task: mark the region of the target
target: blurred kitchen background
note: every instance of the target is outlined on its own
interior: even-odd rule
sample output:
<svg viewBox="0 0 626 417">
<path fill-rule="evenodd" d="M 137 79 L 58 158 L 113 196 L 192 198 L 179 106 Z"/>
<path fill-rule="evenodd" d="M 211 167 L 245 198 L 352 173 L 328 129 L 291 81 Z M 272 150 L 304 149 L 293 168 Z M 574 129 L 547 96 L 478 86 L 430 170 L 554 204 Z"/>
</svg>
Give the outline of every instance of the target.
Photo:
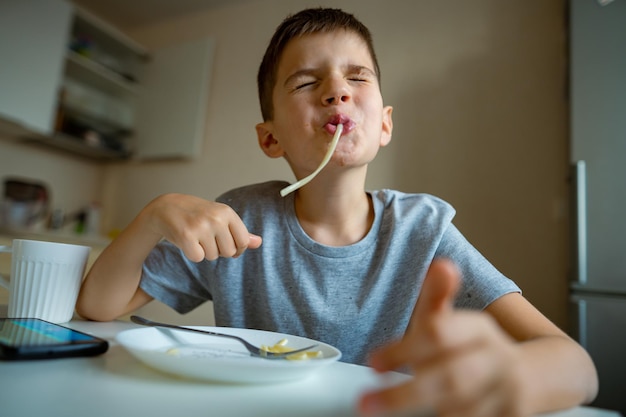
<svg viewBox="0 0 626 417">
<path fill-rule="evenodd" d="M 165 192 L 188 193 L 211 199 L 230 188 L 271 179 L 293 179 L 286 163 L 265 157 L 257 146 L 254 125 L 261 120 L 255 84 L 257 67 L 274 29 L 287 14 L 316 5 L 339 7 L 353 13 L 372 30 L 382 73 L 384 102 L 394 106 L 394 133 L 392 143 L 381 151 L 369 171 L 368 187 L 432 193 L 452 203 L 458 211 L 455 224 L 488 259 L 521 286 L 525 296 L 558 325 L 572 334 L 578 333 L 570 320 L 569 283 L 572 274 L 571 177 L 570 11 L 576 6 L 588 13 L 620 16 L 626 28 L 626 0 L 439 0 L 345 0 L 313 2 L 306 0 L 73 0 L 1 0 L 0 5 L 0 184 L 15 218 L 0 229 L 0 241 L 23 235 L 90 242 L 97 252 L 153 198 Z M 25 221 L 14 196 L 7 196 L 7 181 L 29 189 L 27 209 L 36 219 Z M 166 316 L 183 324 L 210 324 L 210 305 L 185 317 Z M 611 39 L 619 43 L 624 63 L 624 29 Z M 46 213 L 40 211 L 43 188 L 45 192 Z"/>
</svg>

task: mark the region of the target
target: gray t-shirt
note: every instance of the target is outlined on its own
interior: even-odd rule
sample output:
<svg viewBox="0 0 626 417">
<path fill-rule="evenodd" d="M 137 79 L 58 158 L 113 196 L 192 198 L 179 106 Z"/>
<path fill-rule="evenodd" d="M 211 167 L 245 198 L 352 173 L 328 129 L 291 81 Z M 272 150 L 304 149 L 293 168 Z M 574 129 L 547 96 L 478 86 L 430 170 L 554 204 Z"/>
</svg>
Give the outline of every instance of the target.
<svg viewBox="0 0 626 417">
<path fill-rule="evenodd" d="M 407 194 L 391 190 L 369 191 L 376 216 L 370 231 L 362 240 L 352 245 L 337 247 L 326 246 L 311 239 L 301 227 L 295 215 L 293 193 L 283 199 L 278 192 L 288 183 L 274 181 L 239 188 L 223 194 L 218 200 L 232 207 L 239 215 L 250 232 L 264 237 L 261 248 L 246 251 L 240 258 L 224 258 L 196 263 L 187 260 L 179 249 L 167 242 L 160 243 L 152 252 L 144 264 L 141 288 L 150 295 L 182 313 L 188 312 L 207 300 L 213 300 L 216 324 L 220 326 L 260 329 L 308 337 L 331 344 L 342 351 L 342 361 L 365 364 L 370 351 L 403 336 L 420 290 L 424 276 L 434 258 L 445 257 L 454 261 L 462 272 L 463 282 L 455 303 L 458 308 L 482 309 L 506 293 L 521 291 L 516 285 L 497 270 L 465 239 L 452 223 L 455 210 L 444 201 L 426 194 Z"/>
</svg>

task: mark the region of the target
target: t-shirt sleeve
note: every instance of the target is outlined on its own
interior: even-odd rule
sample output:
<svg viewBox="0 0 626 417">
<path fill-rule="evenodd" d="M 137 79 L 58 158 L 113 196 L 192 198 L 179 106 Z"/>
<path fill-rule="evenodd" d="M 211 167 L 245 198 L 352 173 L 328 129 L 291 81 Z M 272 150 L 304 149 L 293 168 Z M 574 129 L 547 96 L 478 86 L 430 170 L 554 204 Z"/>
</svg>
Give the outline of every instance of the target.
<svg viewBox="0 0 626 417">
<path fill-rule="evenodd" d="M 506 294 L 514 292 L 521 292 L 520 288 L 510 279 L 505 276 L 494 266 L 472 245 L 466 239 L 451 222 L 442 238 L 435 257 L 441 257 L 451 259 L 461 271 L 462 279 L 462 284 L 455 302 L 456 308 L 478 309 L 482 310 L 494 301 Z"/>
<path fill-rule="evenodd" d="M 182 314 L 189 312 L 211 298 L 211 294 L 200 278 L 202 274 L 202 266 L 206 261 L 195 263 L 188 260 L 176 246 L 166 241 L 162 241 L 150 253 L 143 266 L 140 288 L 155 299 L 162 302 Z"/>
</svg>

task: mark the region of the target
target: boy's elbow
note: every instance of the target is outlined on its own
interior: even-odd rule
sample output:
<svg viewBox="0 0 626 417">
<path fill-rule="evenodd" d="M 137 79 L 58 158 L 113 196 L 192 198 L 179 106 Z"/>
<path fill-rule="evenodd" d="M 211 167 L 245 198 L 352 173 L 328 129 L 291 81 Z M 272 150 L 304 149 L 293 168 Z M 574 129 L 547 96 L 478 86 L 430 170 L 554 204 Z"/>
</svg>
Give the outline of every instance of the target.
<svg viewBox="0 0 626 417">
<path fill-rule="evenodd" d="M 82 297 L 80 293 L 76 303 L 75 309 L 76 313 L 82 318 L 88 320 L 103 322 L 111 321 L 116 319 L 120 315 L 117 315 L 112 312 L 107 311 L 97 306 L 97 303 L 88 300 L 83 295 Z"/>
<path fill-rule="evenodd" d="M 588 368 L 586 382 L 586 397 L 583 404 L 589 404 L 596 399 L 599 391 L 599 380 L 596 367 L 588 353 L 585 351 L 587 357 L 588 363 Z"/>
<path fill-rule="evenodd" d="M 594 401 L 598 394 L 599 390 L 599 380 L 597 370 L 593 360 L 587 351 L 579 344 L 572 340 L 571 342 L 575 348 L 573 351 L 576 355 L 571 364 L 576 364 L 577 376 L 576 378 L 572 378 L 572 380 L 577 380 L 576 391 L 578 395 L 577 405 L 585 405 Z"/>
<path fill-rule="evenodd" d="M 85 319 L 102 322 L 106 322 L 115 320 L 137 309 L 151 301 L 152 297 L 139 288 L 136 291 L 128 300 L 126 296 L 117 293 L 105 295 L 101 294 L 99 290 L 83 286 L 79 293 L 75 307 L 76 314 Z"/>
<path fill-rule="evenodd" d="M 83 319 L 87 320 L 104 322 L 105 321 L 111 321 L 108 317 L 104 317 L 104 316 L 87 308 L 77 305 L 75 311 L 78 316 Z"/>
</svg>

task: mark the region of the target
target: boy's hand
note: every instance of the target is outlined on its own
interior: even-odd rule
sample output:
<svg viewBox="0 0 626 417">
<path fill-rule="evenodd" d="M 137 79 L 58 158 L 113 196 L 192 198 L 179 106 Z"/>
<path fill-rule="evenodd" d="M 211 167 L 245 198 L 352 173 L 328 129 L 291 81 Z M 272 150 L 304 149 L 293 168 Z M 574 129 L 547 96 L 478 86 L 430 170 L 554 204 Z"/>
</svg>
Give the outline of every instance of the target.
<svg viewBox="0 0 626 417">
<path fill-rule="evenodd" d="M 451 262 L 437 259 L 430 267 L 409 325 L 402 340 L 381 349 L 372 356 L 371 365 L 379 372 L 390 371 L 402 367 L 409 368 L 414 375 L 409 381 L 400 385 L 364 395 L 358 407 L 362 414 L 370 416 L 390 415 L 411 410 L 434 411 L 437 416 L 494 417 L 524 415 L 520 379 L 517 371 L 519 367 L 518 348 L 510 337 L 485 313 L 453 310 L 453 302 L 460 283 L 459 272 Z"/>
<path fill-rule="evenodd" d="M 169 241 L 181 249 L 187 258 L 194 262 L 199 262 L 204 259 L 213 260 L 219 257 L 236 257 L 242 254 L 245 250 L 258 248 L 262 242 L 261 237 L 250 233 L 234 210 L 225 204 L 210 201 L 189 195 L 175 194 L 166 194 L 155 199 L 146 208 L 142 214 L 147 220 L 150 230 Z"/>
</svg>

